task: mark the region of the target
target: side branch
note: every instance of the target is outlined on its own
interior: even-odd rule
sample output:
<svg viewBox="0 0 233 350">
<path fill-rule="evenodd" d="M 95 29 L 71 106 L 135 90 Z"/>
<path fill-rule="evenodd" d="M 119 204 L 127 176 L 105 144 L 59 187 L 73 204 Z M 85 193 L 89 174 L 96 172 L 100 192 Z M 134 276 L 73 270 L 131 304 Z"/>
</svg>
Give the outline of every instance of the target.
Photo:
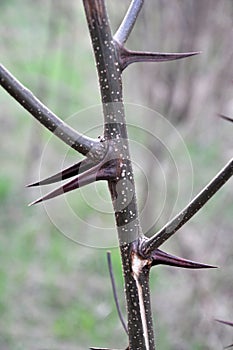
<svg viewBox="0 0 233 350">
<path fill-rule="evenodd" d="M 146 256 L 152 252 L 152 251 L 160 246 L 173 235 L 203 207 L 206 202 L 208 202 L 213 195 L 230 179 L 233 174 L 233 157 L 227 164 L 210 182 L 185 208 L 169 222 L 157 233 L 149 239 L 143 242 L 142 250 L 144 255 Z"/>
<path fill-rule="evenodd" d="M 131 4 L 120 26 L 114 36 L 114 40 L 118 42 L 119 44 L 123 45 L 127 40 L 134 26 L 140 11 L 143 5 L 144 1 L 145 0 L 132 0 Z"/>
<path fill-rule="evenodd" d="M 59 118 L 51 111 L 40 101 L 34 96 L 32 92 L 19 82 L 4 66 L 0 64 L 0 83 L 3 88 L 16 100 L 34 117 L 43 125 L 49 130 L 53 133 L 59 138 L 71 147 L 82 154 L 90 158 L 95 159 L 102 159 L 105 153 L 105 148 L 103 143 L 101 143 L 97 140 L 82 135 L 75 130 L 64 122 Z"/>
</svg>

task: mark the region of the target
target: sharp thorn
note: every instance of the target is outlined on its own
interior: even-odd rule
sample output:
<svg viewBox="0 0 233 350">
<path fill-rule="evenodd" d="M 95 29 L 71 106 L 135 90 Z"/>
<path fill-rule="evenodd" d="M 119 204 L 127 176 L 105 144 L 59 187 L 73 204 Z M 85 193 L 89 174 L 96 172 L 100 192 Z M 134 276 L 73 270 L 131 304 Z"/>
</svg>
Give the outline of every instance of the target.
<svg viewBox="0 0 233 350">
<path fill-rule="evenodd" d="M 89 159 L 84 159 L 84 160 L 69 167 L 43 180 L 27 185 L 26 187 L 33 187 L 51 184 L 57 182 L 67 179 L 76 175 L 80 174 L 89 169 L 91 169 L 89 168 L 95 164 Z"/>
<path fill-rule="evenodd" d="M 212 268 L 216 268 L 216 266 L 209 265 L 196 262 L 178 257 L 167 253 L 159 249 L 157 249 L 151 254 L 152 260 L 152 265 L 156 265 L 160 264 L 164 265 L 168 265 L 176 267 L 186 268 L 193 269 Z"/>
<path fill-rule="evenodd" d="M 91 347 L 88 349 L 93 350 L 113 350 L 115 349 L 105 348 Z M 126 350 L 127 350 L 127 349 L 126 348 Z"/>
<path fill-rule="evenodd" d="M 129 64 L 136 62 L 160 62 L 171 61 L 185 58 L 201 54 L 201 51 L 194 52 L 178 53 L 168 53 L 150 52 L 146 52 L 134 51 L 128 50 L 123 47 L 120 47 L 120 51 L 121 63 L 122 70 L 126 68 Z"/>
<path fill-rule="evenodd" d="M 233 327 L 233 322 L 225 321 L 217 319 L 214 320 L 216 321 L 223 324 L 228 325 L 232 327 Z"/>
<path fill-rule="evenodd" d="M 50 192 L 46 195 L 29 204 L 29 206 L 37 204 L 43 201 L 45 201 L 54 198 L 63 194 L 79 188 L 84 186 L 92 182 L 93 182 L 97 181 L 96 176 L 95 174 L 92 174 L 92 176 L 83 177 L 79 176 L 73 180 L 55 190 Z"/>
<path fill-rule="evenodd" d="M 111 165 L 111 162 L 106 162 L 102 167 L 98 164 L 85 172 L 79 175 L 73 180 L 53 191 L 44 196 L 29 204 L 29 206 L 51 199 L 63 194 L 79 188 L 91 183 L 101 180 L 108 180 L 114 178 L 115 178 L 115 167 Z"/>
<path fill-rule="evenodd" d="M 223 119 L 228 121 L 233 122 L 233 118 L 220 114 L 218 114 L 219 117 Z"/>
<path fill-rule="evenodd" d="M 225 321 L 217 319 L 214 320 L 218 322 L 219 322 L 219 323 L 233 327 L 233 322 Z M 232 344 L 230 345 L 229 345 L 225 347 L 224 348 L 224 349 L 228 349 L 232 347 L 233 347 L 233 344 Z"/>
<path fill-rule="evenodd" d="M 115 349 L 105 348 L 91 347 L 88 349 L 93 350 L 113 350 Z M 126 350 L 129 350 L 129 348 L 128 346 Z"/>
</svg>

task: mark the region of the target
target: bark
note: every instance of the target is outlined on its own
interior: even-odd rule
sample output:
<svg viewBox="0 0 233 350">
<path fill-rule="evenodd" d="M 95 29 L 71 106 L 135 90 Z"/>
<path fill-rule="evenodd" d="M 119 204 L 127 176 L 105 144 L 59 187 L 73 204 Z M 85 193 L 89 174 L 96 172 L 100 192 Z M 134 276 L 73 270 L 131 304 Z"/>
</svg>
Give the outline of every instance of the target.
<svg viewBox="0 0 233 350">
<path fill-rule="evenodd" d="M 162 54 L 158 53 L 129 51 L 123 46 L 132 30 L 144 0 L 133 0 L 129 9 L 116 35 L 113 37 L 111 31 L 104 0 L 83 0 L 88 25 L 95 57 L 99 80 L 100 89 L 104 120 L 104 134 L 99 140 L 92 139 L 80 134 L 68 126 L 45 106 L 27 89 L 12 76 L 4 67 L 0 64 L 0 85 L 31 114 L 48 129 L 73 148 L 87 157 L 83 161 L 48 178 L 28 186 L 45 185 L 78 175 L 75 179 L 63 186 L 32 203 L 34 204 L 52 198 L 95 181 L 103 180 L 107 181 L 114 209 L 123 269 L 127 310 L 128 350 L 154 350 L 155 346 L 150 298 L 149 277 L 150 268 L 159 264 L 163 264 L 186 268 L 209 268 L 214 267 L 179 258 L 159 250 L 158 247 L 169 238 L 193 216 L 233 175 L 233 163 L 232 159 L 217 175 L 177 216 L 150 239 L 143 234 L 140 224 L 135 191 L 135 185 L 128 140 L 122 89 L 122 72 L 130 63 L 143 61 L 150 62 L 182 58 L 196 54 L 197 53 L 173 54 Z M 232 118 L 228 117 L 223 118 L 232 122 Z"/>
<path fill-rule="evenodd" d="M 117 175 L 116 179 L 108 182 L 114 208 L 123 268 L 127 307 L 128 326 L 129 348 L 132 349 L 150 350 L 154 349 L 154 343 L 153 328 L 151 312 L 149 286 L 149 270 L 138 266 L 137 255 L 139 243 L 143 236 L 140 225 L 137 206 L 133 173 L 130 157 L 125 116 L 122 93 L 122 84 L 118 45 L 114 42 L 110 28 L 109 22 L 104 2 L 99 0 L 84 0 L 84 6 L 97 66 L 104 117 L 104 138 L 111 149 L 111 157 L 117 160 Z"/>
</svg>

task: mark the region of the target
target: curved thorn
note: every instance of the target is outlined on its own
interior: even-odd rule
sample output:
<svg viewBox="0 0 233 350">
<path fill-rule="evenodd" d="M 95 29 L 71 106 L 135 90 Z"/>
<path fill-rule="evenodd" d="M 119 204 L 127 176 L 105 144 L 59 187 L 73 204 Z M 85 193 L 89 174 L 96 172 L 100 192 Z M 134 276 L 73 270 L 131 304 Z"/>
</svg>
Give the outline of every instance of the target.
<svg viewBox="0 0 233 350">
<path fill-rule="evenodd" d="M 88 184 L 101 180 L 108 180 L 114 178 L 114 173 L 115 169 L 112 167 L 110 162 L 106 162 L 102 167 L 100 167 L 100 163 L 82 174 L 78 176 L 73 180 L 53 191 L 44 196 L 29 204 L 29 206 L 39 203 L 46 200 L 51 199 L 63 194 L 71 191 L 75 189 L 80 188 Z"/>
<path fill-rule="evenodd" d="M 160 62 L 171 61 L 185 58 L 200 54 L 201 53 L 200 51 L 196 52 L 178 53 L 170 53 L 148 52 L 144 52 L 127 50 L 127 49 L 121 46 L 119 46 L 120 59 L 121 69 L 123 70 L 130 64 L 136 62 Z"/>
<path fill-rule="evenodd" d="M 159 249 L 157 249 L 151 254 L 152 262 L 152 266 L 160 264 L 184 268 L 194 269 L 211 268 L 216 268 L 216 266 L 208 265 L 181 258 L 167 253 Z"/>
<path fill-rule="evenodd" d="M 28 187 L 33 187 L 51 184 L 57 182 L 67 179 L 74 176 L 82 173 L 91 168 L 95 163 L 91 160 L 87 158 L 75 164 L 55 174 L 43 180 L 27 185 L 25 186 Z"/>
<path fill-rule="evenodd" d="M 220 114 L 218 114 L 219 117 L 223 119 L 228 121 L 233 122 L 233 118 Z"/>
</svg>

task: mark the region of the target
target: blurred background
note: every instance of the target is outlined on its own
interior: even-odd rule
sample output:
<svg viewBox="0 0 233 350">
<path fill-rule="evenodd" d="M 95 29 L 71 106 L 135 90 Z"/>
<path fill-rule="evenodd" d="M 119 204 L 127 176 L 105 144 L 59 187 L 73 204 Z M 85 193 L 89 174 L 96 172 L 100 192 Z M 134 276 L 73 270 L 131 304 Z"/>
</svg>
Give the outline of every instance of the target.
<svg viewBox="0 0 233 350">
<path fill-rule="evenodd" d="M 58 171 L 63 167 L 78 161 L 81 157 L 46 131 L 4 91 L 0 89 L 1 161 L 0 180 L 0 348 L 6 350 L 36 349 L 79 350 L 94 346 L 125 349 L 127 342 L 116 313 L 106 260 L 106 250 L 111 250 L 115 276 L 121 307 L 125 310 L 122 274 L 111 204 L 106 184 L 98 183 L 43 205 L 28 207 L 28 203 L 40 196 L 40 190 L 24 188 L 26 184 Z M 201 55 L 175 62 L 131 65 L 123 74 L 126 109 L 141 220 L 144 232 L 152 234 L 181 209 L 232 157 L 232 145 L 233 125 L 216 117 L 219 112 L 233 117 L 233 98 L 232 87 L 233 57 L 232 36 L 233 2 L 229 0 L 155 0 L 147 0 L 127 44 L 128 49 L 168 52 L 202 51 Z M 102 134 L 102 119 L 96 70 L 82 3 L 74 0 L 40 0 L 32 2 L 28 0 L 1 0 L 0 5 L 0 43 L 1 63 L 53 111 L 80 131 L 95 137 Z M 233 342 L 232 328 L 216 323 L 215 318 L 233 321 L 233 220 L 233 188 L 231 179 L 218 194 L 175 236 L 162 247 L 167 251 L 187 258 L 218 266 L 219 269 L 200 271 L 179 270 L 166 267 L 155 267 L 151 274 L 151 289 L 156 338 L 158 349 L 168 350 L 207 349 L 220 349 Z M 112 30 L 116 30 L 131 1 L 107 1 Z"/>
</svg>

